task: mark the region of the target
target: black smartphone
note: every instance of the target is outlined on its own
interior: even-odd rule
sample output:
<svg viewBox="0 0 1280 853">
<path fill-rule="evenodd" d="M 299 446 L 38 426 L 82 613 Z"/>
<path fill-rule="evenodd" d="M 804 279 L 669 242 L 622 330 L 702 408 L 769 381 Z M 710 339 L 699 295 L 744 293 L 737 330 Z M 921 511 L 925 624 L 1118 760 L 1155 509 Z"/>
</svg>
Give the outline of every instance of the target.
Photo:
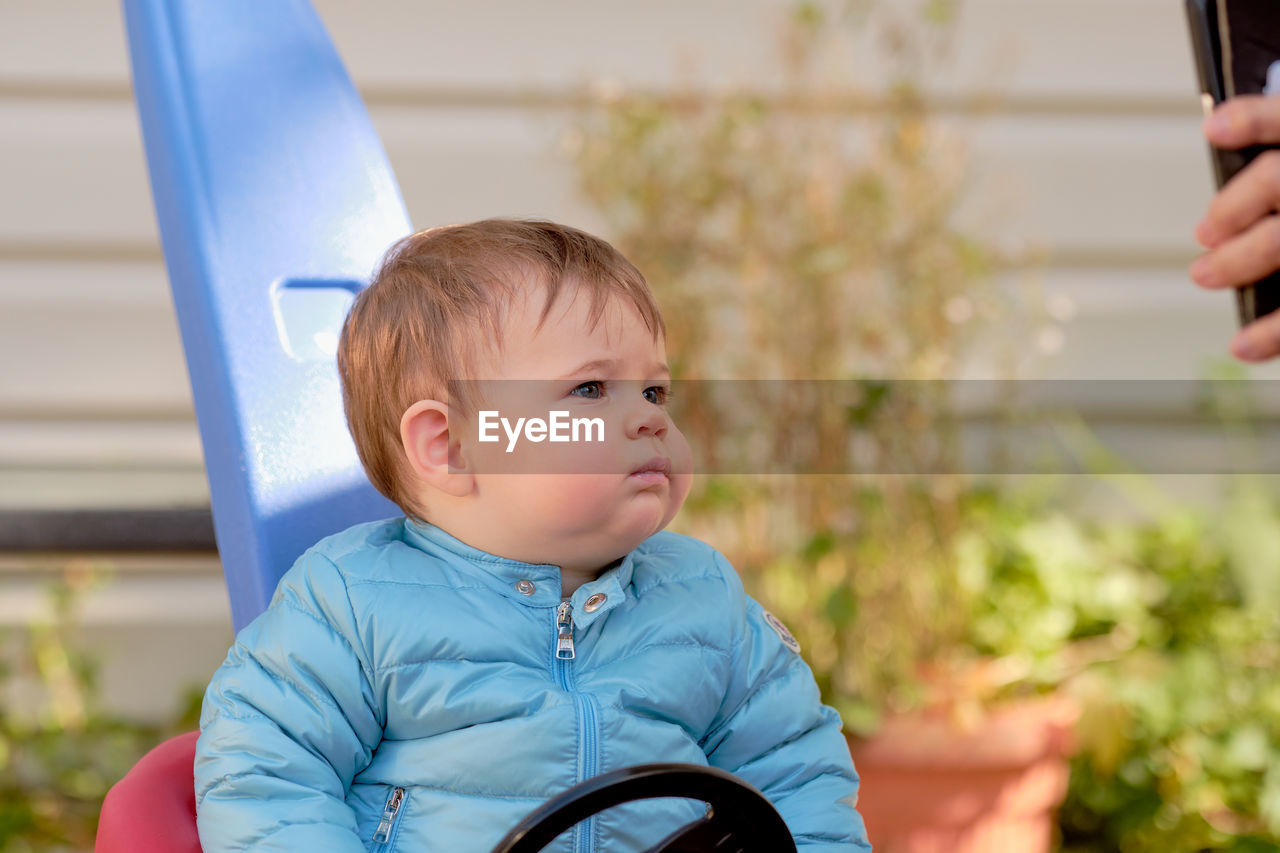
<svg viewBox="0 0 1280 853">
<path fill-rule="evenodd" d="M 1244 94 L 1280 94 L 1280 0 L 1184 0 L 1206 115 L 1222 100 Z M 1236 289 L 1241 326 L 1280 308 L 1280 275 L 1279 271 L 1251 285 Z M 1223 186 L 1259 154 L 1271 146 L 1257 146 L 1239 150 L 1210 149 L 1218 187 Z"/>
</svg>

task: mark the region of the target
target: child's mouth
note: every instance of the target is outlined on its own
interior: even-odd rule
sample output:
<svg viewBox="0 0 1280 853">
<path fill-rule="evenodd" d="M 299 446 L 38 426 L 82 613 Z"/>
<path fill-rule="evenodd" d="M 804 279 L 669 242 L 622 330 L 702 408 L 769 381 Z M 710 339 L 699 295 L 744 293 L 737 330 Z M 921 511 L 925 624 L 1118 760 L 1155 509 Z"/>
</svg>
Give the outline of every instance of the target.
<svg viewBox="0 0 1280 853">
<path fill-rule="evenodd" d="M 667 482 L 670 478 L 671 464 L 669 458 L 656 457 L 649 460 L 634 470 L 629 475 L 629 479 L 633 479 L 645 484 L 655 484 Z"/>
</svg>

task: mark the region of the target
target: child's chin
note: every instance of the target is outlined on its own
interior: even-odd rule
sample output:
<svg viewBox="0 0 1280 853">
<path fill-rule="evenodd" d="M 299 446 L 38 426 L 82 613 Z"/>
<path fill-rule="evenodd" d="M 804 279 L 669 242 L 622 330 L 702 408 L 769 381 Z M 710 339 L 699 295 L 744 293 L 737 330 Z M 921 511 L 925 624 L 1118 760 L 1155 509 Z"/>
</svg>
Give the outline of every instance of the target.
<svg viewBox="0 0 1280 853">
<path fill-rule="evenodd" d="M 634 541 L 633 547 L 649 537 L 665 528 L 671 519 L 667 512 L 667 504 L 663 501 L 659 506 L 656 500 L 655 505 L 650 512 L 635 512 L 626 527 L 628 539 Z"/>
</svg>

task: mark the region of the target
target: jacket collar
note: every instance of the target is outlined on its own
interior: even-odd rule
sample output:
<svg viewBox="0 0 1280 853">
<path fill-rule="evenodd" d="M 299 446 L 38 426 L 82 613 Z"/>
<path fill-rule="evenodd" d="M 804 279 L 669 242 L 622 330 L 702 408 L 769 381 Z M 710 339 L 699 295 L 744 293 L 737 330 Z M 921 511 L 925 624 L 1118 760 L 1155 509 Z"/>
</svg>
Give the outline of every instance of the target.
<svg viewBox="0 0 1280 853">
<path fill-rule="evenodd" d="M 481 571 L 481 576 L 507 597 L 529 606 L 556 607 L 561 603 L 561 579 L 559 565 L 524 562 L 492 554 L 465 543 L 446 531 L 430 523 L 406 518 L 405 527 L 408 542 L 421 550 L 456 564 L 459 559 Z M 618 565 L 606 571 L 595 580 L 579 587 L 571 598 L 574 622 L 578 627 L 585 627 L 624 600 L 633 577 L 636 549 L 624 556 Z M 596 595 L 606 596 L 602 602 L 587 613 L 586 601 Z M 521 590 L 528 589 L 528 584 L 532 584 L 534 590 L 527 594 Z"/>
</svg>

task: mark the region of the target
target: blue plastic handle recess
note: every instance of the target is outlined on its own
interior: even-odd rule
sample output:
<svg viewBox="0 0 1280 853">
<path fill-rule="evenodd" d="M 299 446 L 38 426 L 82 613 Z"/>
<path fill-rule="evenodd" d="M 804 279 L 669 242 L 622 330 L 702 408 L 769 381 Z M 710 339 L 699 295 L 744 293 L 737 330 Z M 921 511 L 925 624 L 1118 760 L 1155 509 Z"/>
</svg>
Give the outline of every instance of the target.
<svg viewBox="0 0 1280 853">
<path fill-rule="evenodd" d="M 412 229 L 393 174 L 371 121 L 319 19 L 306 0 L 124 0 L 135 87 L 160 233 L 186 354 L 208 474 L 217 537 L 237 631 L 264 609 L 281 574 L 315 540 L 357 522 L 400 513 L 370 486 L 358 462 L 344 421 L 333 350 L 345 304 L 366 282 L 385 248 Z"/>
</svg>

